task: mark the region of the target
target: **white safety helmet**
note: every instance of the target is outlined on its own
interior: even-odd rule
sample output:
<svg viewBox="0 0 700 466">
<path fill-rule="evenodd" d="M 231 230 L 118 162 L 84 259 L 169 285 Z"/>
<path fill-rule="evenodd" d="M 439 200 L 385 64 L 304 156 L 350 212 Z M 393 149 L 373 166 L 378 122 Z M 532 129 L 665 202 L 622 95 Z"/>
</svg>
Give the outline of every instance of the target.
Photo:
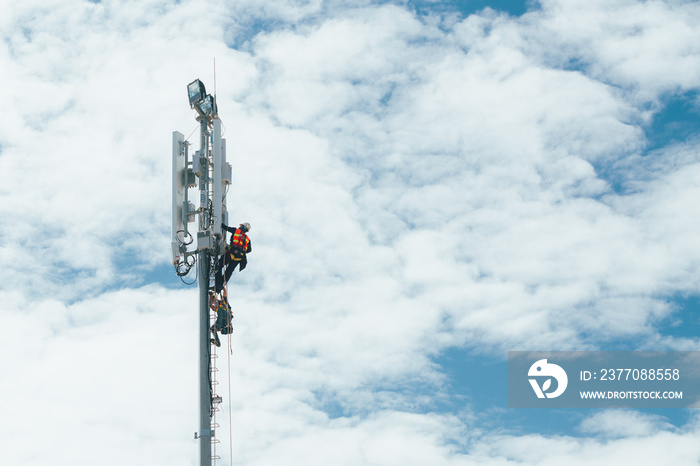
<svg viewBox="0 0 700 466">
<path fill-rule="evenodd" d="M 250 231 L 251 229 L 251 228 L 250 224 L 246 222 L 247 223 L 243 223 L 239 226 L 246 229 L 246 231 Z"/>
</svg>

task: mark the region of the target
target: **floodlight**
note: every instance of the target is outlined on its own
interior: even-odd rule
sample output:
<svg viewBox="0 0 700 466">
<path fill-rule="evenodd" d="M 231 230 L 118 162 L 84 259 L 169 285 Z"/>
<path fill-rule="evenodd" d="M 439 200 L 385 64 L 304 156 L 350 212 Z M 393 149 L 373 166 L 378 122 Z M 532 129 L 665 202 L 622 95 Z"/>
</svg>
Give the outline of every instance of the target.
<svg viewBox="0 0 700 466">
<path fill-rule="evenodd" d="M 198 79 L 187 85 L 189 101 L 191 107 L 200 102 L 205 98 L 206 92 L 204 84 Z"/>
<path fill-rule="evenodd" d="M 206 95 L 203 100 L 195 103 L 194 106 L 195 108 L 201 116 L 208 117 L 215 115 L 217 112 L 215 103 L 214 98 L 210 95 Z"/>
</svg>

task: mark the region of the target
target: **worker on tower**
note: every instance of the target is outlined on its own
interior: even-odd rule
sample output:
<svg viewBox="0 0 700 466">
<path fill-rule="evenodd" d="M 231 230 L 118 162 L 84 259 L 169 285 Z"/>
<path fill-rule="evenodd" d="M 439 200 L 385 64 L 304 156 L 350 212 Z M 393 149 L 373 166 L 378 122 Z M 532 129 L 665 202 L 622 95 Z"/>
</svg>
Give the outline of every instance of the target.
<svg viewBox="0 0 700 466">
<path fill-rule="evenodd" d="M 221 294 L 222 298 L 218 298 L 216 294 L 210 291 L 210 299 L 209 304 L 212 311 L 216 312 L 217 316 L 216 322 L 210 327 L 213 337 L 210 342 L 218 347 L 222 346 L 217 332 L 221 332 L 221 334 L 226 335 L 233 333 L 233 326 L 232 321 L 233 317 L 231 307 L 228 301 L 226 289 L 224 288 Z"/>
<path fill-rule="evenodd" d="M 251 253 L 251 242 L 247 235 L 251 227 L 249 223 L 241 223 L 238 228 L 229 227 L 222 223 L 222 229 L 232 233 L 231 241 L 224 253 L 218 262 L 215 274 L 215 288 L 217 293 L 221 292 L 225 283 L 227 283 L 236 267 L 238 266 L 241 272 L 247 265 L 247 253 Z"/>
</svg>

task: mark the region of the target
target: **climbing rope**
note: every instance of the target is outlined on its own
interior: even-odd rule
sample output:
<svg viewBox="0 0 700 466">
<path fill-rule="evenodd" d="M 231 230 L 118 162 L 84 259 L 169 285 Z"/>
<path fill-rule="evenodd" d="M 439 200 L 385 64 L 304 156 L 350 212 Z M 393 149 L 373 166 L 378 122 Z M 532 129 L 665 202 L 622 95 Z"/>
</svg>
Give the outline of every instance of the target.
<svg viewBox="0 0 700 466">
<path fill-rule="evenodd" d="M 232 398 L 231 393 L 231 354 L 232 356 L 231 333 L 228 336 L 228 350 L 227 354 L 228 370 L 228 394 L 229 428 L 229 438 L 230 456 L 231 466 L 233 466 L 233 453 L 232 430 L 232 409 L 231 402 Z"/>
</svg>

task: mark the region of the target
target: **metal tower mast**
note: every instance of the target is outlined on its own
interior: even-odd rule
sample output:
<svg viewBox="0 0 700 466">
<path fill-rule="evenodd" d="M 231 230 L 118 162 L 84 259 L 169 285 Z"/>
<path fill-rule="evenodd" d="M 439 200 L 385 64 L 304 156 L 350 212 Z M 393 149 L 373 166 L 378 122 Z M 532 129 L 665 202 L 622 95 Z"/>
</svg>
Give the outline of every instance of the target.
<svg viewBox="0 0 700 466">
<path fill-rule="evenodd" d="M 198 262 L 199 301 L 199 430 L 194 434 L 200 443 L 200 466 L 210 466 L 213 460 L 212 445 L 216 440 L 213 419 L 215 404 L 221 402 L 221 397 L 215 395 L 213 389 L 213 370 L 210 334 L 210 320 L 209 297 L 212 259 L 216 260 L 219 252 L 223 249 L 221 224 L 228 221 L 222 186 L 231 183 L 231 166 L 225 160 L 225 141 L 221 137 L 221 122 L 218 117 L 215 99 L 205 91 L 204 84 L 198 79 L 188 85 L 188 94 L 191 107 L 197 111 L 200 125 L 200 150 L 195 153 L 192 162 L 188 160 L 188 144 L 181 133 L 173 132 L 173 209 L 172 246 L 173 262 L 177 274 L 182 277 L 188 274 L 193 266 Z M 188 231 L 188 223 L 194 222 L 196 215 L 199 215 L 196 250 L 189 252 L 188 247 L 195 240 Z M 196 186 L 198 177 L 200 202 L 196 210 L 188 198 L 188 189 Z"/>
<path fill-rule="evenodd" d="M 201 168 L 200 183 L 200 218 L 198 236 L 198 250 L 199 312 L 199 413 L 200 466 L 211 465 L 212 461 L 212 440 L 215 434 L 211 427 L 211 399 L 213 395 L 210 384 L 210 365 L 211 357 L 208 296 L 209 292 L 210 262 L 208 249 L 211 245 L 211 237 L 208 230 L 207 219 L 204 213 L 209 209 L 208 179 L 208 122 L 206 118 L 200 117 L 200 164 Z"/>
</svg>

